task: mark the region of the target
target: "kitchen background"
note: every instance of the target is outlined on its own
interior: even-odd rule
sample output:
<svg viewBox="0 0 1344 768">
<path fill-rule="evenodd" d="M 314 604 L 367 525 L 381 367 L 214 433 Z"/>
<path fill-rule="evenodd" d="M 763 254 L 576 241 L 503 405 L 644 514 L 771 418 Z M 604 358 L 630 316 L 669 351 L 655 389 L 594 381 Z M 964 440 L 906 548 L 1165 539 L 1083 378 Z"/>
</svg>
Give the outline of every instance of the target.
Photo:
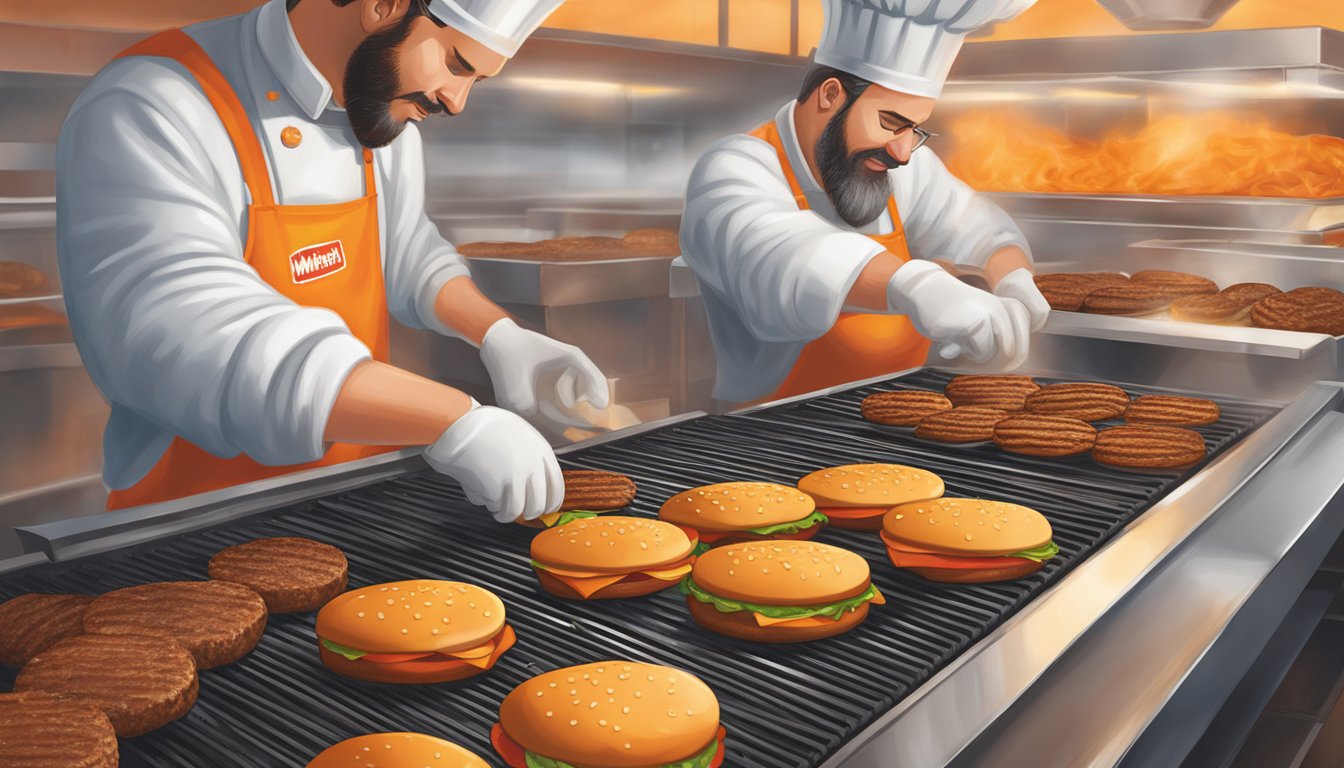
<svg viewBox="0 0 1344 768">
<path fill-rule="evenodd" d="M 1055 268 L 1137 269 L 1178 259 L 1222 283 L 1253 279 L 1344 287 L 1338 244 L 1344 238 L 1344 143 L 1344 58 L 1344 5 L 1333 0 L 1042 0 L 1020 18 L 987 31 L 967 47 L 930 127 L 944 134 L 933 145 L 957 173 L 994 196 L 1023 223 L 1040 261 Z M 454 242 L 527 241 L 570 235 L 618 236 L 637 227 L 677 228 L 684 180 L 700 150 L 719 136 L 754 127 L 795 93 L 821 25 L 821 0 L 569 0 L 499 78 L 475 92 L 465 115 L 425 124 L 431 215 Z M 54 147 L 61 120 L 84 84 L 112 55 L 154 30 L 249 9 L 256 0 L 70 0 L 54 4 L 0 0 L 0 259 L 35 265 L 51 278 L 49 296 L 0 300 L 0 559 L 20 551 L 9 527 L 100 511 L 101 433 L 107 407 L 84 373 L 64 323 L 54 255 Z M 529 324 L 584 347 L 611 378 L 616 408 L 599 420 L 599 431 L 722 406 L 710 397 L 714 364 L 693 280 L 666 257 L 575 262 L 478 258 L 474 269 L 484 289 Z M 1337 374 L 1336 345 L 1277 331 L 1251 345 L 1232 331 L 1142 327 L 1085 318 L 1053 322 L 1031 361 L 1038 370 L 1094 368 L 1099 376 L 1265 396 L 1291 396 L 1312 380 Z M 397 363 L 486 397 L 489 387 L 474 351 L 461 342 L 403 330 L 394 337 Z M 574 430 L 552 434 L 558 442 L 592 435 Z"/>
</svg>

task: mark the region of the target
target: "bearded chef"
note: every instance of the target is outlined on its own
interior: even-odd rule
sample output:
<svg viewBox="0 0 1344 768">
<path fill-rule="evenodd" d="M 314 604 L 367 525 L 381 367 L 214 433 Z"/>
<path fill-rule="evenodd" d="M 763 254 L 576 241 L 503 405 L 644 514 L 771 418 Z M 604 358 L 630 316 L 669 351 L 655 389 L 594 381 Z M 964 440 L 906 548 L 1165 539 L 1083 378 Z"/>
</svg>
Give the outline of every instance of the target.
<svg viewBox="0 0 1344 768">
<path fill-rule="evenodd" d="M 825 0 L 824 32 L 799 97 L 750 134 L 732 135 L 713 144 L 696 165 L 689 182 L 681 233 L 683 253 L 701 286 L 718 363 L 715 397 L 735 403 L 782 398 L 923 365 L 933 342 L 941 358 L 1011 370 L 1021 364 L 1028 352 L 1030 332 L 1043 326 L 1050 308 L 1033 283 L 1029 246 L 1010 216 L 952 176 L 925 142 L 931 134 L 924 129 L 964 36 L 981 26 L 1014 17 L 1036 0 Z M 934 261 L 984 277 L 992 293 L 960 281 Z"/>
<path fill-rule="evenodd" d="M 110 509 L 158 502 L 393 450 L 391 446 L 422 445 L 429 466 L 460 481 L 469 499 L 488 508 L 501 522 L 557 510 L 564 492 L 560 469 L 550 446 L 523 417 L 389 364 L 389 320 L 457 336 L 479 346 L 500 404 L 529 417 L 543 400 L 607 406 L 607 380 L 580 350 L 523 329 L 477 290 L 464 260 L 426 217 L 423 143 L 411 121 L 462 111 L 474 84 L 495 76 L 560 0 L 273 0 L 249 13 L 164 33 L 133 47 L 99 73 L 77 101 L 61 131 L 58 154 L 58 252 L 71 327 L 88 372 L 112 405 L 103 443 Z"/>
</svg>

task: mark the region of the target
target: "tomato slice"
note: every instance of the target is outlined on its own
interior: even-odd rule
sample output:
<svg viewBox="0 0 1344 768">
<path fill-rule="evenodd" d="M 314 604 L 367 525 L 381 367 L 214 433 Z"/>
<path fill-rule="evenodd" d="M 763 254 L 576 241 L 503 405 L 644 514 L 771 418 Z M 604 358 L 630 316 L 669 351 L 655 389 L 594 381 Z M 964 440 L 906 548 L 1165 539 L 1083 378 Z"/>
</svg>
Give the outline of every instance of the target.
<svg viewBox="0 0 1344 768">
<path fill-rule="evenodd" d="M 359 659 L 365 661 L 377 664 L 398 664 L 410 662 L 427 658 L 438 654 L 430 652 L 423 653 L 389 654 L 366 654 Z"/>
<path fill-rule="evenodd" d="M 892 542 L 883 532 L 882 539 L 887 547 L 889 557 L 897 567 L 926 567 L 977 570 L 1001 568 L 1023 558 L 1015 558 L 1003 556 L 981 557 L 966 557 L 930 552 Z"/>
<path fill-rule="evenodd" d="M 718 748 L 713 759 L 711 761 L 709 768 L 720 768 L 723 764 L 725 757 L 726 728 L 720 726 L 717 734 Z"/>
<path fill-rule="evenodd" d="M 496 723 L 493 727 L 490 735 L 492 745 L 495 749 L 511 768 L 526 768 L 526 751 L 505 732 L 500 724 Z"/>
</svg>

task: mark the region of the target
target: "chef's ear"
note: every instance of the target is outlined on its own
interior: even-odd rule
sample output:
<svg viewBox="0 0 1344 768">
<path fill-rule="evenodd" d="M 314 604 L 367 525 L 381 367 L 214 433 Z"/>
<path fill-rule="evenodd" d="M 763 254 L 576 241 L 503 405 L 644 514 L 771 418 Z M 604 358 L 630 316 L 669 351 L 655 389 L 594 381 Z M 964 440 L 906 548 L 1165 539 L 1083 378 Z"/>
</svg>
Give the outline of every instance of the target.
<svg viewBox="0 0 1344 768">
<path fill-rule="evenodd" d="M 404 18 L 409 11 L 413 0 L 360 0 L 361 10 L 361 22 L 365 32 L 371 34 L 384 31 L 394 26 Z"/>
<path fill-rule="evenodd" d="M 825 114 L 843 105 L 847 95 L 843 85 L 837 77 L 825 79 L 817 89 L 818 109 Z"/>
</svg>

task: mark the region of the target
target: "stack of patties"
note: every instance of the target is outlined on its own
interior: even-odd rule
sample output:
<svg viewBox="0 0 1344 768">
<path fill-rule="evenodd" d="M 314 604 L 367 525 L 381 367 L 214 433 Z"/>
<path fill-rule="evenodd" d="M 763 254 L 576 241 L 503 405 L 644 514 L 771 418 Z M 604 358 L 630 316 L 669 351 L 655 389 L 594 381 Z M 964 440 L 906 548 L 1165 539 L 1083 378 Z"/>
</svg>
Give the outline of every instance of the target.
<svg viewBox="0 0 1344 768">
<path fill-rule="evenodd" d="M 55 694 L 99 709 L 108 717 L 118 737 L 129 738 L 153 731 L 185 715 L 195 705 L 199 686 L 196 666 L 191 653 L 174 641 L 159 637 L 120 635 L 87 634 L 68 638 L 37 654 L 23 667 L 14 683 L 14 692 Z M 0 765 L 5 755 L 0 753 Z"/>
<path fill-rule="evenodd" d="M 251 651 L 261 638 L 267 623 L 268 611 L 262 598 L 247 586 L 221 581 L 155 583 L 126 588 L 103 594 L 90 604 L 83 618 L 84 632 L 114 635 L 139 635 L 164 638 L 176 642 L 193 655 L 197 669 L 210 669 L 234 662 Z"/>
<path fill-rule="evenodd" d="M 534 537 L 530 548 L 533 567 L 543 588 L 550 594 L 567 599 L 604 599 L 643 596 L 674 586 L 690 571 L 692 557 L 697 541 L 694 531 L 664 521 L 622 516 L 606 516 L 598 518 L 581 519 L 551 528 Z"/>
<path fill-rule="evenodd" d="M 902 503 L 939 498 L 944 492 L 944 483 L 938 475 L 918 468 L 892 464 L 856 464 L 817 470 L 802 478 L 797 488 L 814 500 L 820 513 L 835 527 L 864 530 L 881 529 L 883 515 L 892 507 Z"/>
<path fill-rule="evenodd" d="M 0 764 L 8 768 L 117 768 L 119 761 L 118 745 L 114 729 L 106 714 L 97 708 L 74 698 L 40 693 L 0 694 Z"/>
<path fill-rule="evenodd" d="M 881 536 L 893 564 L 932 581 L 958 583 L 976 583 L 1017 579 L 1035 572 L 1060 551 L 1052 539 L 1052 528 L 1042 514 L 1024 506 L 1003 502 L 961 498 L 943 498 L 930 501 L 904 504 L 889 511 L 884 519 Z"/>
<path fill-rule="evenodd" d="M 84 612 L 94 600 L 92 596 L 63 594 L 40 594 L 33 593 L 18 596 L 0 605 L 0 664 L 19 668 L 35 655 L 63 639 L 82 633 Z"/>
<path fill-rule="evenodd" d="M 665 502 L 659 512 L 659 519 L 696 531 L 699 539 L 699 551 L 735 542 L 769 539 L 803 540 L 812 538 L 827 522 L 826 516 L 817 512 L 814 500 L 796 488 L 768 482 L 728 482 L 694 488 L 677 494 Z"/>
<path fill-rule="evenodd" d="M 758 642 L 804 642 L 837 635 L 854 628 L 867 617 L 870 604 L 884 604 L 884 598 L 870 580 L 870 570 L 865 558 L 847 550 L 814 542 L 756 541 L 715 548 L 698 558 L 691 574 L 681 583 L 692 617 L 701 627 L 731 637 Z"/>
<path fill-rule="evenodd" d="M 332 671 L 351 678 L 374 682 L 418 684 L 448 682 L 470 677 L 489 670 L 517 640 L 512 628 L 507 623 L 504 603 L 492 592 L 479 586 L 453 581 L 413 580 L 369 586 L 347 592 L 331 601 L 317 615 L 316 630 L 321 661 Z"/>
<path fill-rule="evenodd" d="M 633 502 L 637 493 L 637 486 L 630 477 L 618 473 L 595 470 L 564 470 L 563 475 L 565 486 L 565 494 L 558 512 L 544 514 L 533 520 L 518 520 L 520 524 L 537 528 L 561 525 L 573 520 L 594 517 L 600 513 L 622 509 Z"/>
<path fill-rule="evenodd" d="M 680 669 L 628 661 L 605 661 L 554 670 L 534 677 L 515 688 L 501 703 L 498 723 L 491 732 L 491 743 L 510 768 L 717 768 L 723 764 L 725 731 L 719 724 L 719 704 L 712 690 L 695 676 Z"/>
</svg>

